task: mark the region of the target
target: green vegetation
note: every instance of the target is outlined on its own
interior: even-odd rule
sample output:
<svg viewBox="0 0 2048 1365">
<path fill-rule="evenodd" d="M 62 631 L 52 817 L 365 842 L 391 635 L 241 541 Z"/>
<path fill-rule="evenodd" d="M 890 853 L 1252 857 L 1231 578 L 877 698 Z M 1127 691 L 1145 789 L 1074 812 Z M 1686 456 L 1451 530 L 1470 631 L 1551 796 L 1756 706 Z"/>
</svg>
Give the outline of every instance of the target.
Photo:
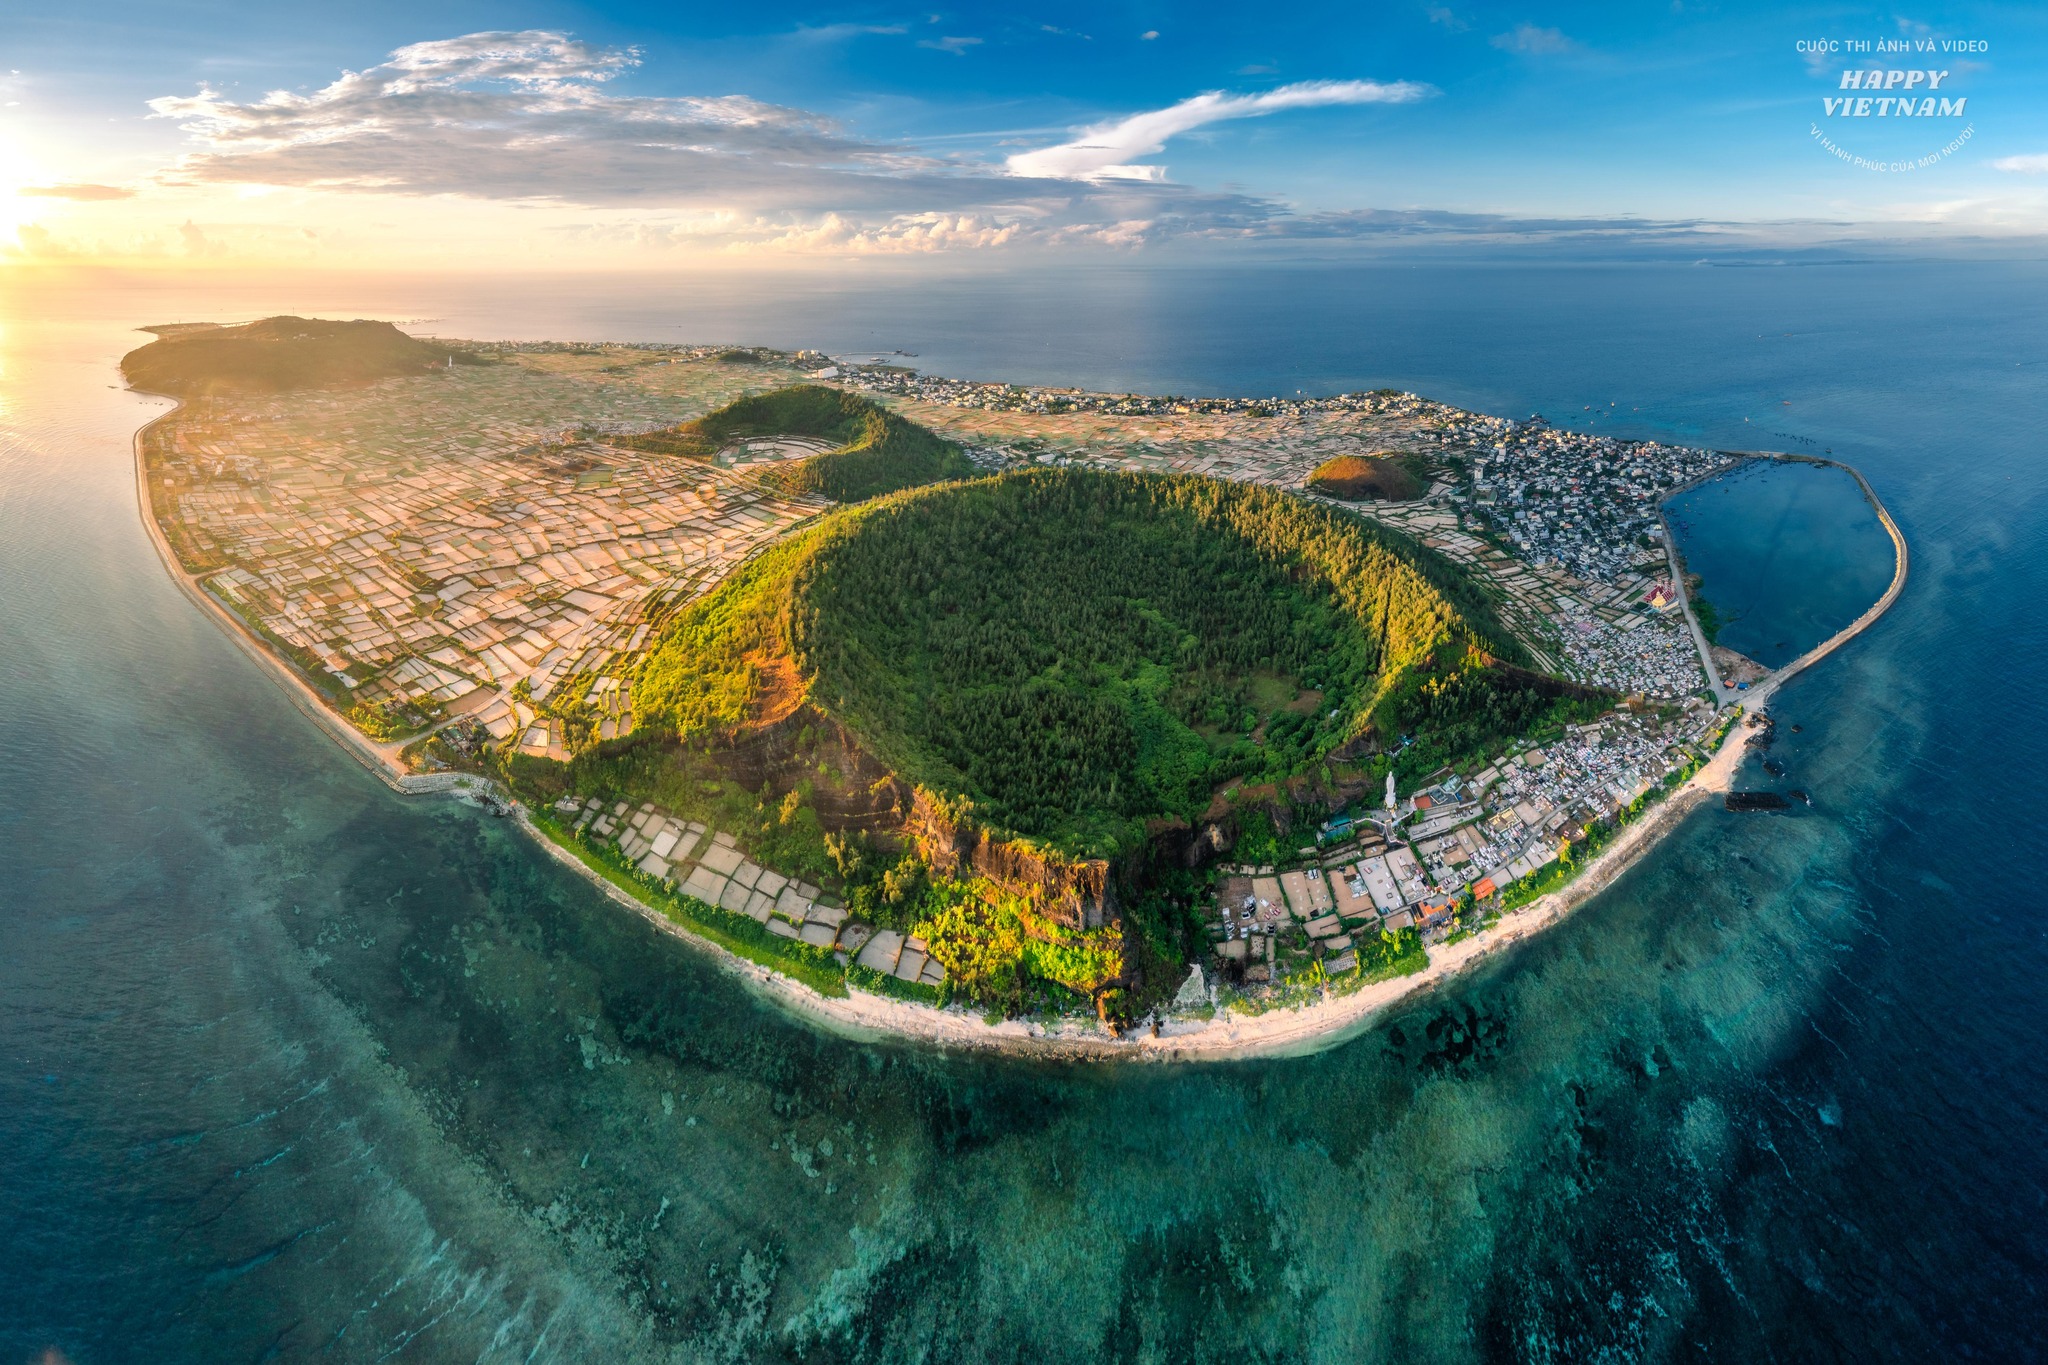
<svg viewBox="0 0 2048 1365">
<path fill-rule="evenodd" d="M 916 1003 L 937 1006 L 945 1004 L 951 998 L 947 985 L 933 986 L 918 982 L 907 982 L 896 976 L 863 966 L 856 962 L 845 968 L 845 976 L 848 983 L 870 992 Z"/>
<path fill-rule="evenodd" d="M 1353 973 L 1335 979 L 1336 988 L 1341 994 L 1371 983 L 1420 972 L 1428 966 L 1428 956 L 1419 931 L 1410 928 L 1396 931 L 1382 930 L 1379 934 L 1364 938 L 1355 944 L 1358 965 Z"/>
<path fill-rule="evenodd" d="M 1496 668 L 1482 672 L 1464 670 L 1406 680 L 1391 709 L 1403 718 L 1405 743 L 1395 758 L 1394 770 L 1403 782 L 1443 768 L 1464 766 L 1472 756 L 1489 755 L 1506 738 L 1517 737 L 1539 746 L 1560 738 L 1566 725 L 1591 721 L 1613 706 L 1613 695 L 1519 669 Z"/>
<path fill-rule="evenodd" d="M 1407 501 L 1420 497 L 1427 487 L 1427 473 L 1422 455 L 1382 453 L 1369 457 L 1345 455 L 1332 458 L 1318 467 L 1310 476 L 1310 487 L 1329 496 L 1348 501 L 1372 500 Z"/>
<path fill-rule="evenodd" d="M 903 491 L 838 511 L 745 564 L 709 595 L 671 612 L 633 687 L 642 732 L 559 765 L 510 758 L 507 775 L 521 791 L 626 795 L 720 825 L 765 863 L 836 888 L 855 917 L 923 937 L 948 974 L 944 992 L 850 975 L 855 984 L 907 998 L 959 1000 L 1002 1015 L 1094 1008 L 1126 1018 L 1174 987 L 1206 943 L 1205 874 L 1150 865 L 1148 823 L 1213 818 L 1219 791 L 1234 797 L 1241 859 L 1282 862 L 1326 803 L 1334 769 L 1354 779 L 1469 760 L 1607 707 L 1612 698 L 1531 672 L 1484 597 L 1456 567 L 1397 533 L 1263 487 L 1190 477 L 1043 469 Z M 913 849 L 851 829 L 832 833 L 817 811 L 867 809 L 890 775 L 924 792 L 955 825 L 1059 859 L 1116 859 L 1122 925 L 1085 932 L 1058 922 L 1023 888 L 938 876 Z M 1320 967 L 1285 981 L 1276 996 L 1350 989 L 1424 966 L 1419 937 L 1392 935 L 1360 942 L 1358 971 L 1325 981 Z"/>
<path fill-rule="evenodd" d="M 1289 860 L 1297 846 L 1277 829 L 1270 813 L 1266 809 L 1255 808 L 1245 812 L 1239 819 L 1236 842 L 1233 847 L 1233 856 L 1237 862 L 1253 865 L 1273 865 Z"/>
<path fill-rule="evenodd" d="M 808 561 L 831 521 L 773 545 L 732 573 L 715 591 L 684 608 L 666 623 L 661 639 L 644 660 L 633 692 L 642 718 L 659 718 L 686 740 L 708 737 L 740 727 L 759 711 L 771 688 L 788 687 L 793 673 L 789 637 L 794 611 L 793 589 L 798 568 Z"/>
<path fill-rule="evenodd" d="M 1719 634 L 1729 622 L 1709 600 L 1695 593 L 1689 597 L 1690 603 L 1702 633 L 1710 645 L 1717 643 Z"/>
<path fill-rule="evenodd" d="M 662 736 L 641 733 L 627 740 L 594 747 L 565 764 L 517 753 L 500 756 L 499 768 L 509 788 L 538 810 L 567 795 L 654 803 L 671 812 L 731 833 L 754 857 L 781 872 L 815 882 L 833 880 L 840 868 L 814 806 L 812 784 L 805 779 L 779 797 L 765 790 L 752 792 L 725 777 L 717 756 L 685 748 Z"/>
<path fill-rule="evenodd" d="M 1073 856 L 1106 856 L 1135 845 L 1148 818 L 1198 816 L 1225 781 L 1280 781 L 1318 770 L 1334 751 L 1424 728 L 1474 746 L 1524 727 L 1554 706 L 1540 676 L 1499 666 L 1523 651 L 1494 621 L 1490 604 L 1454 567 L 1401 536 L 1261 487 L 1189 477 L 1041 470 L 909 493 L 838 514 L 756 559 L 709 596 L 676 614 L 644 666 L 634 694 L 642 709 L 688 737 L 730 729 L 786 707 L 797 693 L 839 719 L 904 780 L 957 802 L 975 824 Z"/>
<path fill-rule="evenodd" d="M 852 964 L 842 968 L 829 951 L 769 933 L 758 921 L 682 894 L 642 872 L 610 842 L 567 827 L 542 808 L 530 814 L 540 831 L 606 880 L 627 891 L 673 921 L 747 959 L 780 970 L 829 996 L 844 996 L 848 983 L 896 998 L 934 1005 L 961 998 L 1000 1015 L 1086 1009 L 1092 996 L 1116 980 L 1123 970 L 1121 933 L 1113 927 L 1087 931 L 1065 928 L 1036 913 L 1027 899 L 1007 894 L 988 882 L 937 879 L 910 854 L 893 860 L 848 858 L 849 890 L 882 887 L 891 871 L 916 873 L 894 906 L 868 907 L 861 916 L 924 938 L 949 975 L 942 988 L 908 982 Z"/>
<path fill-rule="evenodd" d="M 275 392 L 293 389 L 358 386 L 395 376 L 425 373 L 452 362 L 463 365 L 485 363 L 461 349 L 411 338 L 389 323 L 363 320 L 334 321 L 282 316 L 240 326 L 177 329 L 126 355 L 121 362 L 124 375 L 135 388 L 190 397 L 215 391 Z"/>
<path fill-rule="evenodd" d="M 829 997 L 846 995 L 846 974 L 828 950 L 775 935 L 753 919 L 675 892 L 631 865 L 615 847 L 578 835 L 544 813 L 534 812 L 530 818 L 546 837 L 570 852 L 586 866 L 674 922 L 748 960 L 776 969 Z"/>
<path fill-rule="evenodd" d="M 1519 908 L 1562 886 L 1577 873 L 1573 861 L 1568 853 L 1557 860 L 1537 869 L 1500 891 L 1499 904 L 1503 911 Z"/>
<path fill-rule="evenodd" d="M 371 738 L 380 741 L 388 741 L 419 727 L 409 725 L 387 704 L 382 705 L 359 701 L 346 711 L 347 719 Z"/>
<path fill-rule="evenodd" d="M 1026 899 L 1005 893 L 988 882 L 934 882 L 920 901 L 914 929 L 946 969 L 950 985 L 958 992 L 984 1006 L 1022 1012 L 1036 982 L 1052 983 L 1083 1002 L 1118 978 L 1123 969 L 1121 937 L 1116 929 L 1078 930 L 1064 928 L 1036 914 Z"/>
<path fill-rule="evenodd" d="M 799 385 L 739 400 L 690 423 L 662 431 L 617 439 L 618 444 L 654 453 L 706 460 L 736 440 L 757 436 L 797 436 L 837 441 L 836 448 L 780 467 L 767 475 L 791 492 L 816 494 L 841 502 L 855 502 L 916 485 L 972 475 L 974 468 L 956 444 L 889 412 L 860 395 L 819 385 Z"/>
<path fill-rule="evenodd" d="M 1411 928 L 1396 931 L 1382 930 L 1376 935 L 1364 936 L 1354 945 L 1357 963 L 1352 970 L 1331 975 L 1320 960 L 1278 982 L 1272 990 L 1253 996 L 1232 996 L 1227 1005 L 1235 1013 L 1256 1016 L 1279 1008 L 1292 1008 L 1312 1003 L 1324 994 L 1345 996 L 1372 983 L 1418 973 L 1428 966 L 1428 956 L 1419 930 Z"/>
</svg>

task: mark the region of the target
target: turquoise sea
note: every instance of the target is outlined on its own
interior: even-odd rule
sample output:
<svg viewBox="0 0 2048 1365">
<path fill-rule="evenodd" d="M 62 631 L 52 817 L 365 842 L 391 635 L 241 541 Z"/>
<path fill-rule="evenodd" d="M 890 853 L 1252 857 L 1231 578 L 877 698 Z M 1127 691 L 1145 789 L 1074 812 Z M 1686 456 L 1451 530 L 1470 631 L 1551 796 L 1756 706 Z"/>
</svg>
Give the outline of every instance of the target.
<svg viewBox="0 0 2048 1365">
<path fill-rule="evenodd" d="M 1102 269 L 918 277 L 882 270 L 629 280 L 15 285 L 0 305 L 0 1361 L 1060 1361 L 2037 1360 L 2048 1253 L 2048 922 L 2040 604 L 2048 593 L 2048 267 L 1904 262 L 1773 268 L 1380 263 L 1217 270 L 1136 261 Z M 159 405 L 120 391 L 114 364 L 144 322 L 285 312 L 384 316 L 450 335 L 714 340 L 910 352 L 932 372 L 1186 393 L 1320 392 L 1394 385 L 1486 411 L 1722 447 L 1828 451 L 1869 475 L 1915 547 L 1909 591 L 1878 627 L 1782 692 L 1780 759 L 1817 805 L 1796 819 L 1702 810 L 1611 890 L 1545 935 L 1314 1056 L 1198 1066 L 1055 1065 L 841 1041 L 790 1020 L 562 872 L 486 814 L 391 794 L 323 737 L 166 579 L 137 520 L 129 436 Z M 1863 593 L 1796 535 L 1691 551 L 1710 592 L 1765 653 Z"/>
</svg>

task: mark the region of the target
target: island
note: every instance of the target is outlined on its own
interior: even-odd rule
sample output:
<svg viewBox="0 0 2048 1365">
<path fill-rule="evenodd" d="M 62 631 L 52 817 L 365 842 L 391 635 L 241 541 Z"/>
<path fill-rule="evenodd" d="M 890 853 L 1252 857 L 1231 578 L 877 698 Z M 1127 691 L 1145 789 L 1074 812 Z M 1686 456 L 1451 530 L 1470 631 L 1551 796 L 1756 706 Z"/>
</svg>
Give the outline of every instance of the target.
<svg viewBox="0 0 2048 1365">
<path fill-rule="evenodd" d="M 386 323 L 275 318 L 238 326 L 166 326 L 122 363 L 133 386 L 180 400 L 135 440 L 143 519 L 174 577 L 327 731 L 400 791 L 450 793 L 505 814 L 625 907 L 703 947 L 794 1010 L 850 1033 L 1162 1060 L 1320 1045 L 1399 997 L 1547 924 L 1602 887 L 1770 738 L 1767 701 L 1777 685 L 1876 620 L 1904 585 L 1906 544 L 1867 482 L 1861 486 L 1898 550 L 1892 587 L 1852 626 L 1775 672 L 1713 646 L 1661 505 L 1686 488 L 1773 453 L 1706 451 L 1475 414 L 1397 390 L 1297 399 L 1169 398 L 942 379 L 877 361 L 741 346 L 474 342 L 411 337 Z"/>
</svg>

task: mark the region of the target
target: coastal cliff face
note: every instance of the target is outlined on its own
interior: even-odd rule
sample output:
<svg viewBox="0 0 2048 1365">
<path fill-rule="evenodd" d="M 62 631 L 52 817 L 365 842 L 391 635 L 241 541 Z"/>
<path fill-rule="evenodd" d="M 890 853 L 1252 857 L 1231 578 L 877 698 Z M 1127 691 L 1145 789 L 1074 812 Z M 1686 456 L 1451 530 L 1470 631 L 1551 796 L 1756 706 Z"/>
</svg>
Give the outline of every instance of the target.
<svg viewBox="0 0 2048 1365">
<path fill-rule="evenodd" d="M 1145 855 L 1153 867 L 1199 868 L 1228 852 L 1235 845 L 1236 837 L 1234 814 L 1226 810 L 1212 818 L 1206 814 L 1200 824 L 1177 818 L 1160 818 L 1145 823 Z"/>
<path fill-rule="evenodd" d="M 1069 860 L 1010 841 L 992 838 L 987 832 L 963 826 L 921 789 L 915 792 L 904 833 L 914 842 L 921 856 L 938 872 L 947 876 L 973 875 L 987 878 L 1011 893 L 1031 897 L 1048 917 L 1069 928 L 1092 929 L 1120 921 L 1113 886 L 1112 865 L 1104 859 Z"/>
<path fill-rule="evenodd" d="M 824 829 L 833 832 L 862 831 L 893 847 L 910 800 L 910 789 L 871 754 L 841 722 L 801 700 L 770 720 L 724 736 L 710 747 L 718 775 L 749 792 L 764 792 L 778 801 L 803 785 Z"/>
</svg>

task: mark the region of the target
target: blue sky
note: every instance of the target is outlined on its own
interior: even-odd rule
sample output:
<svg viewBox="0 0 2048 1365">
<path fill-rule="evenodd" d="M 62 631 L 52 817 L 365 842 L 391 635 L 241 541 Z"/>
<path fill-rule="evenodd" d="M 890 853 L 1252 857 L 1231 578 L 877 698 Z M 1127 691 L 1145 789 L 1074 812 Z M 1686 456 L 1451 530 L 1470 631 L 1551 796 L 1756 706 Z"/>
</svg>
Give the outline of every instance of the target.
<svg viewBox="0 0 2048 1365">
<path fill-rule="evenodd" d="M 17 254 L 436 258 L 459 236 L 470 252 L 636 253 L 1198 249 L 1256 241 L 1262 249 L 1510 240 L 1718 245 L 2033 240 L 2048 223 L 2048 6 L 1967 5 L 1905 10 L 1666 1 L 1628 6 L 1418 3 L 1343 5 L 1022 4 L 1017 7 L 583 4 L 136 4 L 121 1 L 0 18 L 0 179 L 12 174 Z M 1822 115 L 1845 67 L 1936 71 L 1963 111 L 1905 119 Z M 1909 52 L 1801 54 L 1800 41 L 1907 42 Z"/>
</svg>

